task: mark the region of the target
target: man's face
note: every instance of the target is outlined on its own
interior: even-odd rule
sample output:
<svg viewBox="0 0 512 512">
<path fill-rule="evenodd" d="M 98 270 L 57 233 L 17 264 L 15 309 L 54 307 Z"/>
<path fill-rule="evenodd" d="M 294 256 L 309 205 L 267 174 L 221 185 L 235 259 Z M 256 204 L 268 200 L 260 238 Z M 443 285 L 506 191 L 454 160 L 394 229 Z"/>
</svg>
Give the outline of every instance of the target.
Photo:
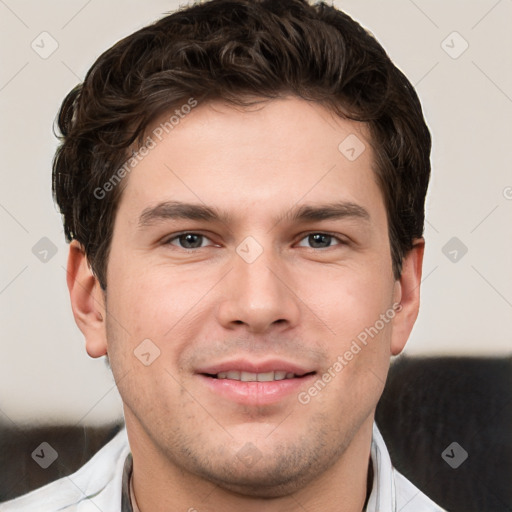
<svg viewBox="0 0 512 512">
<path fill-rule="evenodd" d="M 333 466 L 362 429 L 371 430 L 374 409 L 383 388 L 393 344 L 402 344 L 393 329 L 401 313 L 395 313 L 393 305 L 401 300 L 400 282 L 393 279 L 385 205 L 372 168 L 373 154 L 363 125 L 336 118 L 321 106 L 295 98 L 270 101 L 257 109 L 236 109 L 221 103 L 199 105 L 164 137 L 130 173 L 116 216 L 107 274 L 107 313 L 104 341 L 124 405 L 130 442 L 162 456 L 167 466 L 202 476 L 221 486 L 249 494 L 274 495 L 297 488 Z M 367 148 L 357 157 L 340 143 L 354 134 Z M 197 214 L 200 207 L 220 216 Z M 323 386 L 315 383 L 327 373 Z"/>
</svg>

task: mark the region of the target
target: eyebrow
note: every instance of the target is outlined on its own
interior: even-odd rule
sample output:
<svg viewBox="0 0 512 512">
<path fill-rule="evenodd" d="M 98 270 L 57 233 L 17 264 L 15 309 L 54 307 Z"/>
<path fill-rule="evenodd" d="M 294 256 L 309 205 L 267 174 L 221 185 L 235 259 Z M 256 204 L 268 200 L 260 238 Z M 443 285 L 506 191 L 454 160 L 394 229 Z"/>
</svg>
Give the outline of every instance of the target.
<svg viewBox="0 0 512 512">
<path fill-rule="evenodd" d="M 347 218 L 355 218 L 370 222 L 370 214 L 364 207 L 352 202 L 337 202 L 318 206 L 310 205 L 304 205 L 290 210 L 277 220 L 298 221 L 315 221 Z"/>
<path fill-rule="evenodd" d="M 143 228 L 165 220 L 183 219 L 192 220 L 201 220 L 211 222 L 217 221 L 226 222 L 230 220 L 231 216 L 226 213 L 205 205 L 172 201 L 167 201 L 159 203 L 155 206 L 144 209 L 139 218 L 138 227 Z"/>
<path fill-rule="evenodd" d="M 176 219 L 199 220 L 210 222 L 219 222 L 227 224 L 232 219 L 232 215 L 226 212 L 206 205 L 173 201 L 165 201 L 154 206 L 144 209 L 139 218 L 138 227 L 142 229 L 163 221 Z M 364 207 L 352 202 L 336 202 L 322 205 L 304 205 L 292 208 L 282 215 L 274 219 L 276 224 L 284 220 L 291 222 L 333 220 L 345 218 L 355 218 L 370 222 L 370 214 Z"/>
</svg>

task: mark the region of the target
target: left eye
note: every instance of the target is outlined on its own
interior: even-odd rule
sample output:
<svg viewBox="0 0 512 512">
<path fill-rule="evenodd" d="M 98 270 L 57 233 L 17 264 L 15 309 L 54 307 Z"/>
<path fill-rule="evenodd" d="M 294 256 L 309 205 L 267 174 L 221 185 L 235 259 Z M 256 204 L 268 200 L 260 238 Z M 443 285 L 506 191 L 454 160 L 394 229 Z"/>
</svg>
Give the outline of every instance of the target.
<svg viewBox="0 0 512 512">
<path fill-rule="evenodd" d="M 204 247 L 208 245 L 206 242 L 211 242 L 206 236 L 196 233 L 183 233 L 168 240 L 168 244 L 172 245 L 176 245 L 184 249 L 192 249 Z"/>
<path fill-rule="evenodd" d="M 303 242 L 309 243 L 311 248 L 327 248 L 335 244 L 331 243 L 336 241 L 336 245 L 342 244 L 341 240 L 334 236 L 326 233 L 311 233 L 302 239 L 298 246 L 306 246 Z"/>
</svg>

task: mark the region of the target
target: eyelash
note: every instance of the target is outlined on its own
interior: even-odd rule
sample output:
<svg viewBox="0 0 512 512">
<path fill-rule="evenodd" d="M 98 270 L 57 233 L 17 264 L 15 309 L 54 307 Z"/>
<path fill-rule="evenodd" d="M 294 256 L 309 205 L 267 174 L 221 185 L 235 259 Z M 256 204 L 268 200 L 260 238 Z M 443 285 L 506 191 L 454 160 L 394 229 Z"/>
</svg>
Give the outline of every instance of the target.
<svg viewBox="0 0 512 512">
<path fill-rule="evenodd" d="M 313 231 L 301 235 L 301 238 L 297 241 L 300 242 L 312 235 L 322 235 L 330 237 L 339 243 L 325 247 L 319 248 L 309 247 L 305 247 L 313 250 L 329 249 L 333 247 L 338 246 L 346 245 L 349 243 L 347 241 L 334 234 L 328 232 L 318 231 Z M 180 249 L 181 249 L 190 251 L 205 248 L 202 246 L 194 248 L 188 248 L 180 247 L 171 243 L 176 240 L 177 240 L 181 237 L 188 235 L 195 235 L 211 241 L 206 235 L 199 233 L 191 231 L 187 231 L 175 235 L 164 242 L 164 245 L 172 245 Z"/>
</svg>

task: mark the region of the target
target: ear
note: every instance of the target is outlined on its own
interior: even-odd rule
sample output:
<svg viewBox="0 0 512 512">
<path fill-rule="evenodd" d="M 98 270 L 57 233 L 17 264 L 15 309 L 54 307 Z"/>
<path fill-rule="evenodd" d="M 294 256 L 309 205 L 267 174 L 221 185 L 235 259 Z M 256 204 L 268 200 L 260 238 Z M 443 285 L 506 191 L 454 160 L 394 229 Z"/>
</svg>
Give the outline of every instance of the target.
<svg viewBox="0 0 512 512">
<path fill-rule="evenodd" d="M 98 280 L 94 275 L 88 263 L 85 252 L 81 244 L 75 240 L 70 243 L 67 267 L 67 283 L 73 312 L 76 323 L 86 339 L 86 349 L 89 355 L 95 358 L 106 355 L 107 350 L 105 322 L 106 314 L 105 294 L 101 288 Z"/>
<path fill-rule="evenodd" d="M 414 240 L 412 249 L 404 256 L 400 279 L 395 282 L 395 303 L 400 304 L 393 322 L 393 327 L 391 345 L 390 350 L 392 355 L 398 355 L 403 349 L 409 337 L 419 312 L 420 294 L 420 290 L 425 242 L 423 238 L 419 238 Z"/>
</svg>

